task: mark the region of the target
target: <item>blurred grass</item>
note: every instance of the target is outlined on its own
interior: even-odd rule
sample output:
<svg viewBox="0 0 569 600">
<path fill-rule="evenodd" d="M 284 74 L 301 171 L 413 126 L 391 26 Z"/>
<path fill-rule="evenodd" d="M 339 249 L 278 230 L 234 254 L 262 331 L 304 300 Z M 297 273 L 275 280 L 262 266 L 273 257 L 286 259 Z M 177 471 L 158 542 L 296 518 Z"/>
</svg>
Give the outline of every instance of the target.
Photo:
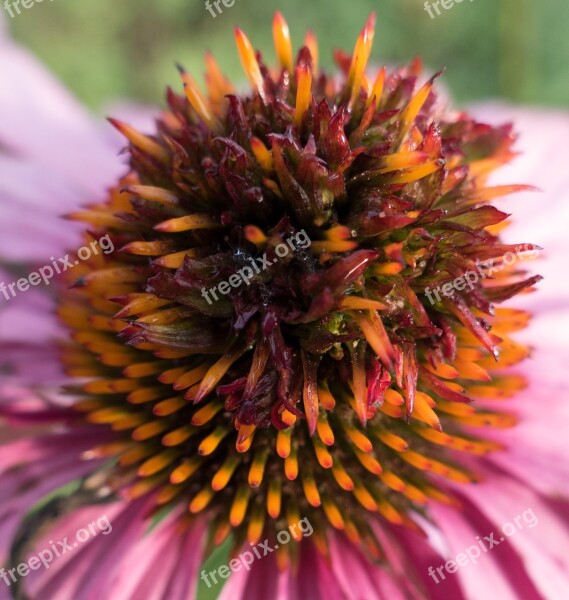
<svg viewBox="0 0 569 600">
<path fill-rule="evenodd" d="M 459 102 L 499 97 L 520 103 L 569 106 L 569 4 L 567 0 L 466 0 L 432 20 L 424 9 L 424 0 L 351 0 L 344 2 L 325 0 L 239 0 L 214 19 L 205 9 L 204 0 L 57 0 L 36 5 L 9 21 L 14 36 L 30 47 L 88 106 L 97 107 L 112 99 L 129 98 L 152 103 L 162 102 L 166 84 L 179 86 L 173 62 L 178 61 L 199 78 L 204 48 L 212 51 L 228 74 L 239 80 L 243 77 L 233 43 L 233 26 L 238 23 L 270 60 L 274 55 L 270 34 L 272 14 L 281 9 L 289 22 L 297 48 L 306 30 L 312 28 L 318 34 L 323 65 L 330 68 L 333 48 L 350 50 L 367 16 L 374 9 L 378 14 L 378 25 L 373 60 L 376 64 L 406 62 L 419 53 L 432 71 L 447 66 L 444 80 Z"/>
</svg>

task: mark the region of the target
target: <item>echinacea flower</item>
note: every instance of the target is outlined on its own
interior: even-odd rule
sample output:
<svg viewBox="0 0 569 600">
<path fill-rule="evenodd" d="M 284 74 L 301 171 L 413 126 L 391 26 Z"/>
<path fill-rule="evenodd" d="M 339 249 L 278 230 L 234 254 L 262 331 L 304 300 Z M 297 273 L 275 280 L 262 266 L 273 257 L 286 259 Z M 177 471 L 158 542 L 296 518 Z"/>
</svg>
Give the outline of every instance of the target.
<svg viewBox="0 0 569 600">
<path fill-rule="evenodd" d="M 50 286 L 61 324 L 48 320 L 49 297 L 39 288 L 8 300 L 0 317 L 9 327 L 0 339 L 6 375 L 0 389 L 5 439 L 1 462 L 5 499 L 0 505 L 0 554 L 9 567 L 105 515 L 112 524 L 112 535 L 93 538 L 2 590 L 38 600 L 193 598 L 203 558 L 231 535 L 234 555 L 264 540 L 275 549 L 280 531 L 290 529 L 294 539 L 232 575 L 223 592 L 224 598 L 340 599 L 478 597 L 558 598 L 566 592 L 569 539 L 563 497 L 567 495 L 566 444 L 550 431 L 567 424 L 566 386 L 555 372 L 555 355 L 540 350 L 546 327 L 517 341 L 530 319 L 527 310 L 507 305 L 512 297 L 532 291 L 540 277 L 527 275 L 521 262 L 541 251 L 531 240 L 503 241 L 507 214 L 489 203 L 498 197 L 531 189 L 527 185 L 488 184 L 488 175 L 514 158 L 512 125 L 492 126 L 441 106 L 433 92 L 437 75 L 421 83 L 422 64 L 366 75 L 374 33 L 374 15 L 365 24 L 352 56 L 336 53 L 339 74 L 332 77 L 319 70 L 317 41 L 309 34 L 295 60 L 287 25 L 278 13 L 273 24 L 279 67 L 267 68 L 241 29 L 236 30 L 237 48 L 252 90 L 239 94 L 208 54 L 205 94 L 181 66 L 184 95 L 167 90 L 167 106 L 150 134 L 114 118 L 110 121 L 128 140 L 129 170 L 119 176 L 108 144 L 66 96 L 39 103 L 25 87 L 0 93 L 0 110 L 21 97 L 46 111 L 31 121 L 27 111 L 0 128 L 1 168 L 14 174 L 2 182 L 2 225 L 18 239 L 0 247 L 4 282 L 26 274 L 22 259 L 35 266 L 108 236 L 117 251 L 88 258 L 73 255 L 58 287 Z M 526 509 L 538 514 L 541 532 L 528 529 L 490 552 L 478 566 L 436 579 L 428 571 Z M 66 223 L 54 221 L 64 211 L 70 221 L 87 224 L 83 239 L 65 236 Z M 515 367 L 530 355 L 529 345 L 536 346 L 535 364 L 526 373 Z M 294 528 L 303 518 L 311 525 L 310 537 Z M 107 198 L 94 198 L 106 184 L 112 185 Z M 38 85 L 35 72 L 23 82 Z M 59 357 L 66 375 L 53 364 Z"/>
</svg>

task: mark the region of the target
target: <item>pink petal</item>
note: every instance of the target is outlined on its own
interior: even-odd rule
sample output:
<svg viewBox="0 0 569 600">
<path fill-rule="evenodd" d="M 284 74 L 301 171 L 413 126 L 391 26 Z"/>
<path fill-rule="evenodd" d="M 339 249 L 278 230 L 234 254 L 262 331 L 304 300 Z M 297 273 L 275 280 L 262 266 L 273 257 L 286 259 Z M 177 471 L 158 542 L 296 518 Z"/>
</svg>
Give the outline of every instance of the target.
<svg viewBox="0 0 569 600">
<path fill-rule="evenodd" d="M 85 196 L 100 194 L 105 185 L 112 182 L 122 169 L 116 158 L 116 150 L 103 139 L 101 126 L 96 124 L 79 104 L 43 67 L 31 54 L 3 35 L 0 39 L 0 70 L 4 84 L 0 89 L 0 112 L 4 117 L 0 124 L 0 141 L 3 146 L 9 148 L 13 156 L 27 157 L 55 174 L 65 177 L 69 185 Z"/>
<path fill-rule="evenodd" d="M 459 567 L 455 573 L 449 573 L 444 568 L 437 572 L 438 567 L 443 567 L 447 560 L 455 560 L 459 554 L 469 549 L 472 555 L 475 555 L 479 540 L 496 530 L 492 523 L 478 517 L 474 511 L 462 513 L 434 503 L 430 512 L 448 545 L 448 553 L 440 563 L 432 565 L 440 585 L 458 578 L 462 583 L 466 598 L 473 600 L 486 597 L 507 600 L 543 600 L 528 579 L 521 563 L 508 545 L 504 544 L 485 553 L 481 549 L 481 555 L 476 564 L 470 563 Z"/>
<path fill-rule="evenodd" d="M 494 202 L 498 208 L 512 214 L 511 225 L 504 232 L 504 238 L 511 243 L 529 242 L 541 246 L 544 250 L 541 255 L 542 260 L 528 262 L 526 266 L 534 273 L 542 274 L 545 278 L 539 285 L 539 293 L 524 297 L 524 305 L 538 309 L 548 302 L 555 302 L 559 307 L 566 306 L 569 299 L 569 277 L 564 277 L 567 236 L 566 229 L 569 222 L 569 172 L 567 168 L 568 156 L 566 141 L 569 135 L 569 114 L 565 112 L 523 108 L 497 104 L 488 104 L 471 107 L 473 114 L 478 118 L 492 125 L 512 121 L 519 136 L 515 148 L 522 153 L 508 165 L 495 172 L 490 179 L 489 185 L 520 183 L 532 184 L 543 192 L 525 192 Z"/>
</svg>

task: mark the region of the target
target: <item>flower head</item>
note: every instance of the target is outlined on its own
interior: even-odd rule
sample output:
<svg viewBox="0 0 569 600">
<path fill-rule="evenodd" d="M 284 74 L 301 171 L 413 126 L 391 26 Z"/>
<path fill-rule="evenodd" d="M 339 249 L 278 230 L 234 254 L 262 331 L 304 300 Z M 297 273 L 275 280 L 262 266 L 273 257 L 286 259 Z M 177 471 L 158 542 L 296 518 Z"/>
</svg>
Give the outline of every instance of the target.
<svg viewBox="0 0 569 600">
<path fill-rule="evenodd" d="M 540 253 L 538 246 L 508 243 L 513 231 L 502 234 L 508 215 L 488 203 L 529 186 L 488 183 L 488 175 L 514 157 L 512 126 L 491 126 L 444 107 L 434 93 L 437 76 L 424 81 L 419 60 L 404 69 L 366 71 L 374 34 L 374 16 L 366 23 L 352 56 L 336 53 L 339 72 L 330 77 L 318 67 L 318 45 L 310 33 L 295 60 L 285 20 L 277 13 L 273 28 L 279 66 L 268 69 L 243 32 L 236 30 L 237 46 L 251 90 L 240 94 L 207 54 L 206 92 L 179 66 L 185 94 L 167 90 L 167 104 L 153 131 L 111 120 L 128 141 L 129 170 L 98 203 L 76 209 L 118 176 L 112 149 L 71 100 L 23 53 L 1 38 L 0 68 L 11 84 L 0 88 L 0 155 L 0 212 L 0 281 L 22 275 L 28 266 L 83 243 L 76 257 L 66 255 L 62 286 L 36 290 L 0 305 L 0 399 L 3 499 L 0 503 L 0 561 L 11 544 L 10 567 L 58 541 L 71 540 L 81 526 L 108 523 L 113 528 L 18 582 L 4 579 L 13 594 L 42 599 L 192 598 L 204 555 L 231 534 L 237 554 L 259 541 L 263 560 L 231 576 L 222 598 L 395 599 L 498 595 L 505 598 L 563 597 L 567 588 L 569 534 L 559 494 L 569 495 L 565 441 L 549 432 L 567 424 L 564 343 L 554 344 L 545 324 L 565 322 L 566 290 L 549 276 L 541 287 L 544 306 L 529 329 L 528 295 L 506 309 L 500 303 L 532 288 L 539 278 L 526 276 L 519 263 Z M 516 115 L 529 136 L 522 176 L 544 184 L 545 173 L 563 172 L 558 148 L 567 134 L 568 118 L 523 111 Z M 443 578 L 432 569 L 517 514 L 533 514 L 535 523 L 481 558 L 485 563 Z M 551 212 L 562 222 L 565 181 L 538 216 L 528 193 L 526 221 L 544 225 Z M 62 212 L 87 228 L 81 243 L 55 219 Z M 524 376 L 513 367 L 530 353 L 512 337 L 536 346 L 536 357 Z M 542 265 L 547 274 L 558 272 L 564 233 L 555 233 L 555 258 Z M 39 81 L 53 104 L 28 93 Z M 289 529 L 297 543 L 279 544 L 278 532 Z M 67 375 L 55 367 L 54 337 Z M 26 122 L 10 117 L 26 101 Z M 502 119 L 501 110 L 491 106 L 484 120 Z M 49 315 L 54 298 L 59 303 L 59 325 Z M 79 168 L 88 153 L 90 177 Z"/>
<path fill-rule="evenodd" d="M 121 251 L 83 264 L 59 311 L 76 341 L 64 351 L 69 374 L 91 379 L 76 390 L 87 397 L 77 405 L 89 422 L 111 426 L 117 438 L 92 454 L 118 458 L 111 487 L 133 498 L 155 490 L 157 506 L 187 505 L 191 514 L 207 511 L 215 544 L 234 530 L 237 542 L 255 542 L 306 516 L 314 523 L 319 547 L 325 552 L 328 528 L 342 530 L 376 559 L 383 555 L 366 511 L 417 529 L 413 516 L 430 499 L 453 503 L 444 481 L 475 482 L 478 473 L 462 462 L 459 453 L 483 455 L 501 447 L 484 437 L 484 430 L 515 425 L 512 414 L 475 408 L 472 397 L 497 398 L 519 390 L 524 380 L 502 371 L 528 354 L 508 334 L 526 323 L 526 313 L 494 306 L 535 284 L 539 277 L 526 278 L 503 257 L 529 249 L 502 243 L 498 232 L 507 215 L 487 203 L 525 186 L 485 187 L 487 174 L 513 158 L 511 127 L 491 127 L 438 107 L 433 89 L 437 75 L 417 87 L 421 63 L 370 78 L 365 73 L 374 35 L 374 15 L 365 23 L 352 56 L 336 55 L 340 75 L 331 78 L 319 70 L 316 42 L 309 36 L 295 61 L 285 20 L 277 13 L 273 27 L 279 66 L 270 70 L 241 30 L 235 30 L 238 52 L 253 90 L 239 95 L 208 55 L 207 95 L 180 66 L 185 96 L 167 91 L 168 111 L 161 115 L 154 135 L 143 134 L 123 122 L 111 121 L 129 141 L 130 169 L 105 202 L 70 216 L 88 223 L 91 231 L 108 234 Z M 496 274 L 485 276 L 478 263 L 491 260 Z M 285 548 L 281 557 L 285 563 L 294 550 Z"/>
</svg>

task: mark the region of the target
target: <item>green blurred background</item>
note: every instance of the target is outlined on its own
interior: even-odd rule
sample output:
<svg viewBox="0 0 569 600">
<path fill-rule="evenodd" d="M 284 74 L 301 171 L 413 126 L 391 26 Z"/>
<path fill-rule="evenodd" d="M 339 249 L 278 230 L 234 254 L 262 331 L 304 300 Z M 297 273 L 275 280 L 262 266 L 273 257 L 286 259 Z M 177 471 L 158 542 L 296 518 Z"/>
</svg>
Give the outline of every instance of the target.
<svg viewBox="0 0 569 600">
<path fill-rule="evenodd" d="M 84 103 L 97 110 L 114 100 L 129 99 L 152 104 L 162 103 L 165 85 L 180 86 L 174 64 L 178 60 L 200 80 L 203 50 L 211 50 L 227 73 L 239 81 L 244 79 L 233 42 L 233 27 L 238 23 L 270 62 L 275 58 L 271 38 L 271 21 L 275 10 L 282 11 L 290 25 L 294 42 L 298 47 L 306 30 L 312 28 L 319 37 L 321 62 L 326 68 L 332 65 L 332 50 L 338 47 L 350 52 L 363 24 L 372 9 L 378 12 L 378 23 L 372 63 L 402 64 L 420 54 L 431 71 L 447 66 L 443 81 L 460 104 L 487 98 L 500 98 L 519 103 L 569 107 L 569 0 L 464 0 L 432 20 L 425 10 L 423 0 L 238 0 L 214 19 L 206 10 L 203 0 L 45 0 L 8 21 L 12 34 L 36 53 Z M 211 557 L 206 568 L 215 568 L 227 562 L 227 547 L 222 547 Z M 202 585 L 199 592 L 199 600 L 214 599 L 220 588 L 209 590 Z"/>
<path fill-rule="evenodd" d="M 214 19 L 205 9 L 203 0 L 44 0 L 8 22 L 14 36 L 36 52 L 59 77 L 88 105 L 98 109 L 103 103 L 120 98 L 131 98 L 152 103 L 162 102 L 166 84 L 179 85 L 173 62 L 178 61 L 196 75 L 201 74 L 203 49 L 210 49 L 228 73 L 237 78 L 243 78 L 234 47 L 232 31 L 235 24 L 239 24 L 268 59 L 275 57 L 270 36 L 272 14 L 280 9 L 289 21 L 294 41 L 298 45 L 309 27 L 319 35 L 323 66 L 331 66 L 331 49 L 339 47 L 350 51 L 368 13 L 374 9 L 378 14 L 378 29 L 373 56 L 374 62 L 400 64 L 420 53 L 431 70 L 447 67 L 444 81 L 459 102 L 501 97 L 518 103 L 569 106 L 569 0 L 465 0 L 431 20 L 422 0 L 235 0 L 235 4 Z"/>
</svg>

